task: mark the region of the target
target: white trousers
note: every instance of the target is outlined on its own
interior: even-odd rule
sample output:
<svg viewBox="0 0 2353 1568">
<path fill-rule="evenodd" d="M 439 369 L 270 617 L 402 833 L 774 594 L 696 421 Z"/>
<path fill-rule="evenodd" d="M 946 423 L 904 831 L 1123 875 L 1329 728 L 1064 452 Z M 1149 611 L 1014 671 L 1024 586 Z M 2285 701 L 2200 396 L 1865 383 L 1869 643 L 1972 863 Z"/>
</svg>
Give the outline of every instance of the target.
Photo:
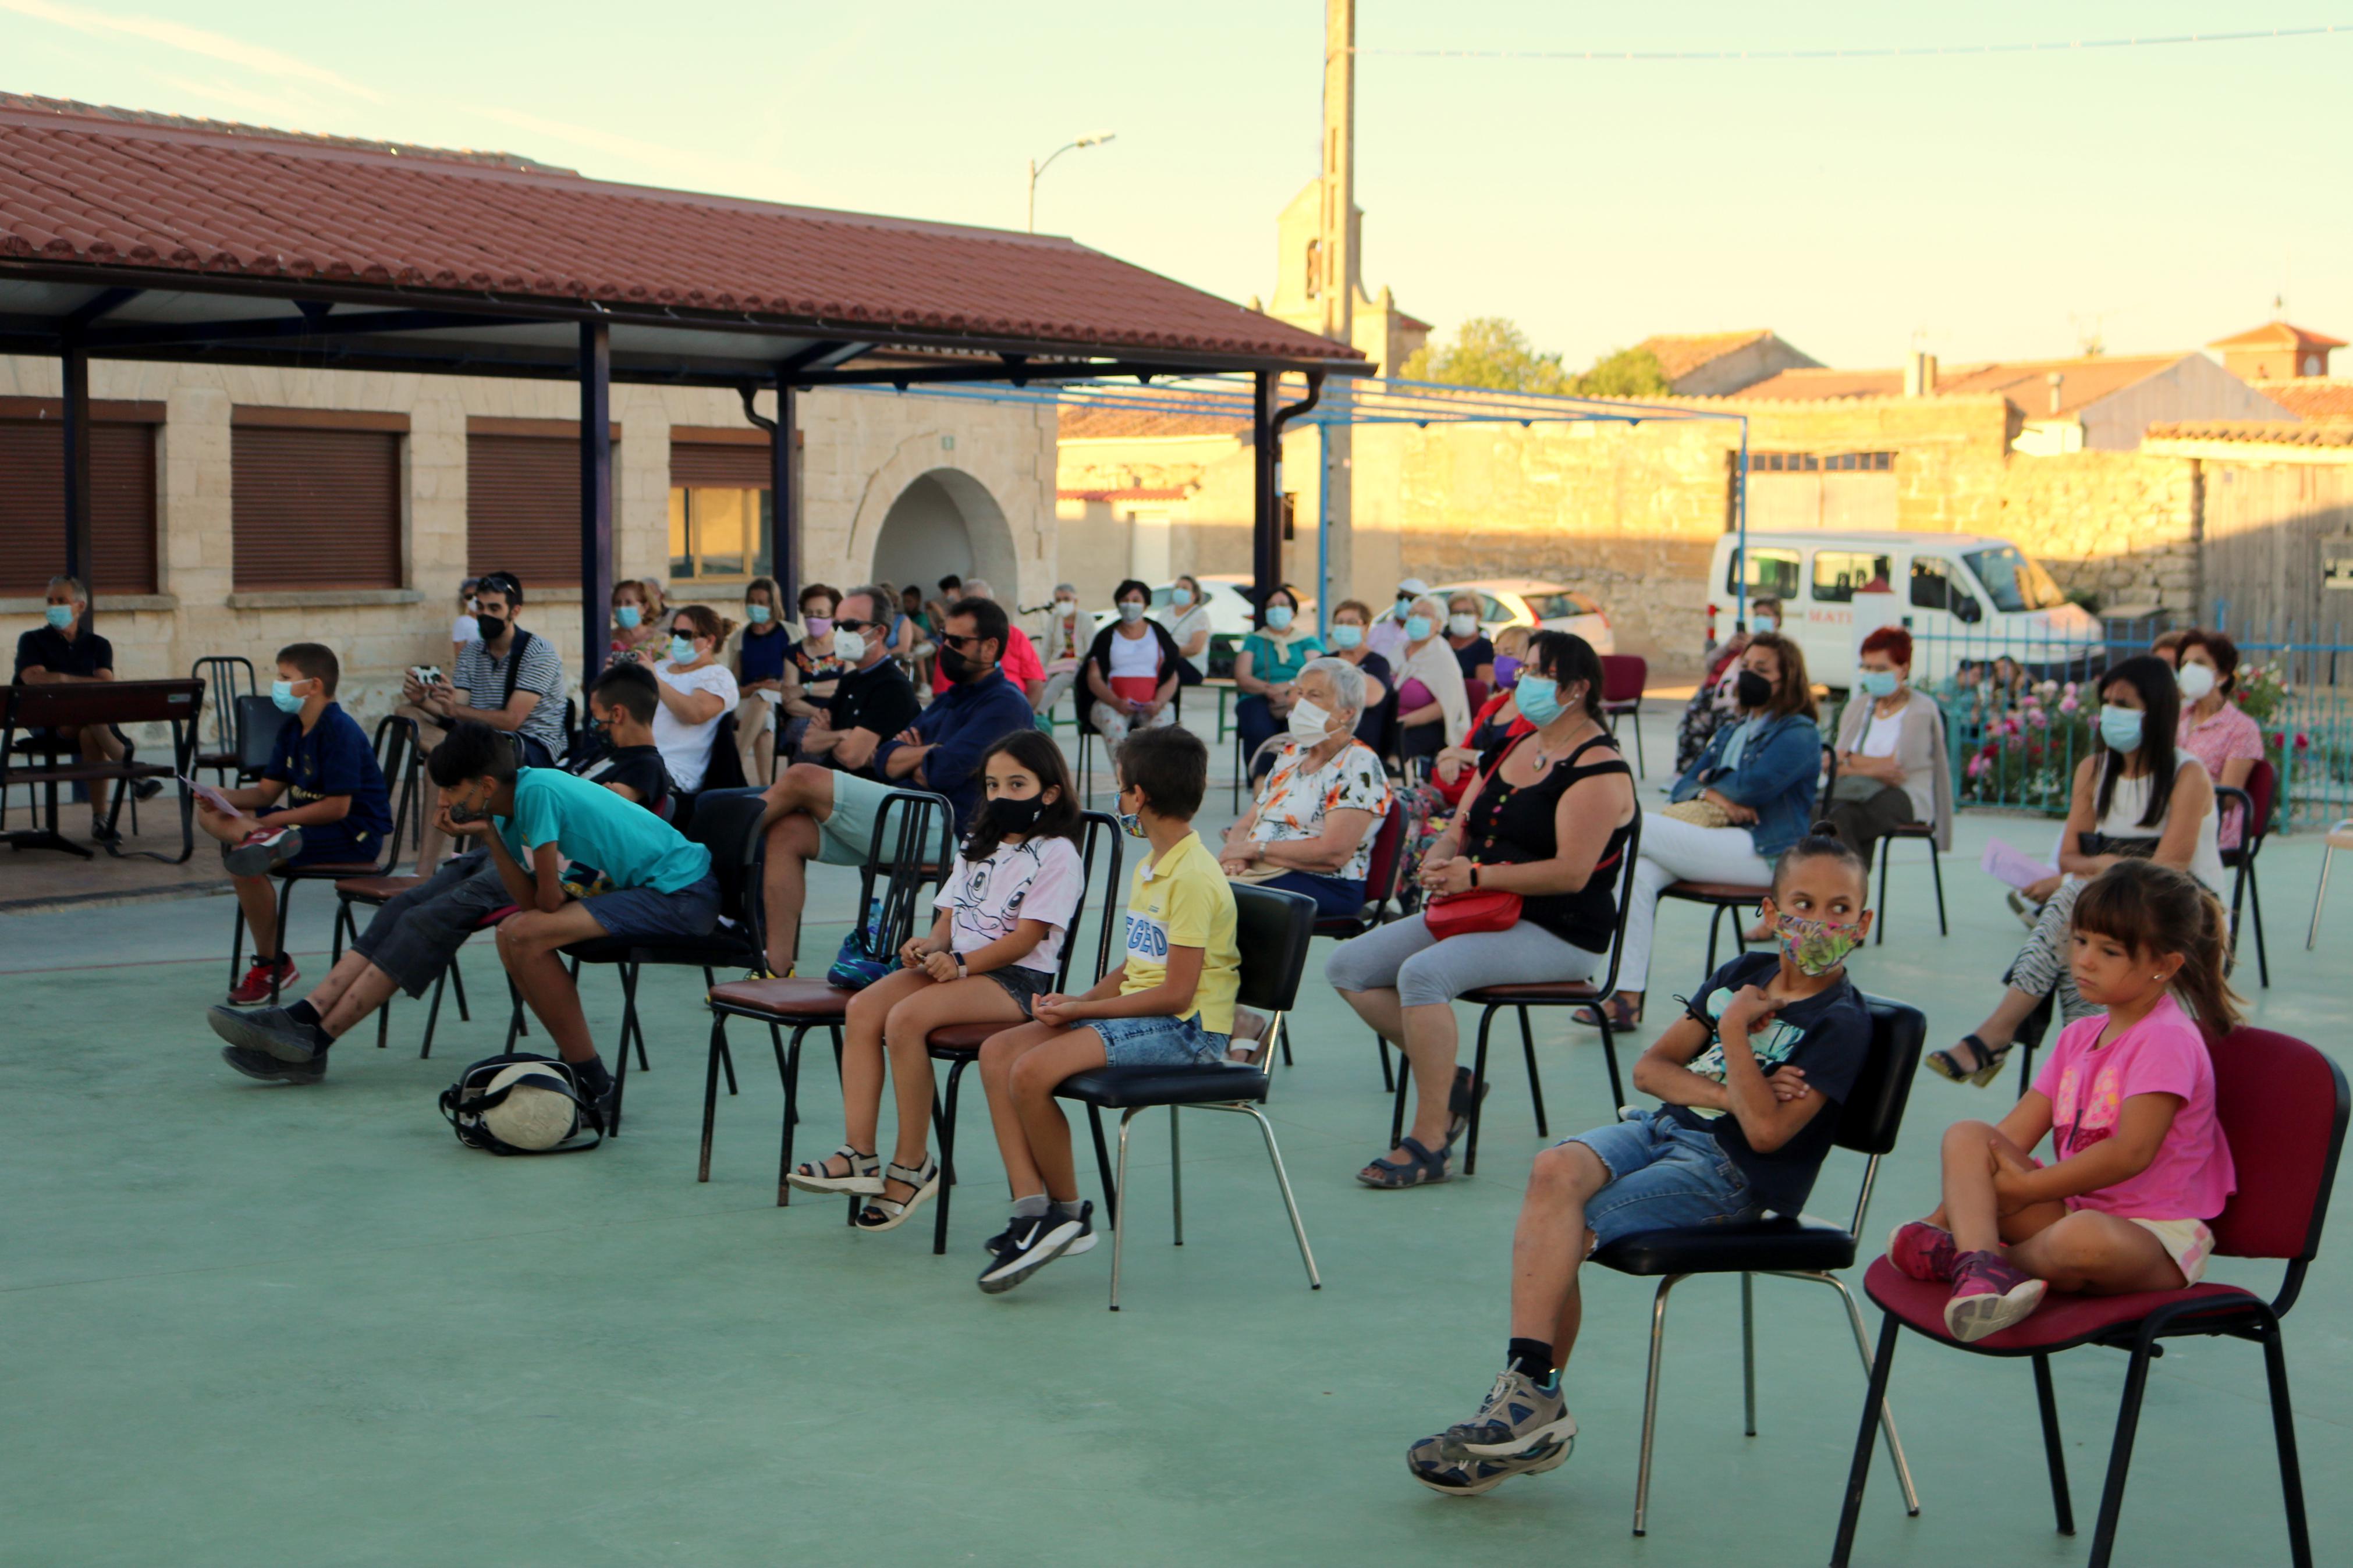
<svg viewBox="0 0 2353 1568">
<path fill-rule="evenodd" d="M 1620 989 L 1640 992 L 1648 988 L 1657 903 L 1662 889 L 1677 880 L 1724 882 L 1767 887 L 1771 881 L 1772 864 L 1757 852 L 1747 827 L 1705 828 L 1659 814 L 1645 812 L 1641 830 L 1641 853 L 1633 873 L 1624 948 L 1619 981 Z M 1687 973 L 1689 965 L 1676 971 L 1675 984 L 1687 984 L 1704 977 Z"/>
</svg>

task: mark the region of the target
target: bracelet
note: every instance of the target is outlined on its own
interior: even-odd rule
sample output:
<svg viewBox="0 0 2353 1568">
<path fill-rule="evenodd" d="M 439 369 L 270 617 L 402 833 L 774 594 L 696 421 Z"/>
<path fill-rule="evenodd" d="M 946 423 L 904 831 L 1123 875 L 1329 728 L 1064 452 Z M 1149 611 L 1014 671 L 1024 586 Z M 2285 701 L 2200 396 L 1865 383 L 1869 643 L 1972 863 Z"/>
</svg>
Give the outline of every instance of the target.
<svg viewBox="0 0 2353 1568">
<path fill-rule="evenodd" d="M 1480 864 L 1473 860 L 1471 864 L 1470 879 L 1470 886 L 1475 889 L 1480 886 Z"/>
</svg>

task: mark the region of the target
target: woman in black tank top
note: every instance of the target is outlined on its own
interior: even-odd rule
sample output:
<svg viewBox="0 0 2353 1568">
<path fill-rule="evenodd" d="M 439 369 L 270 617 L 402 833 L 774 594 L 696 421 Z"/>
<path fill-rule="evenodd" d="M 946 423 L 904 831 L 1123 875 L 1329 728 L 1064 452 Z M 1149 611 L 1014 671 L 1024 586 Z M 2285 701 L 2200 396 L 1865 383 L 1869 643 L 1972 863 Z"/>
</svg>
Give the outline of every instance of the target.
<svg viewBox="0 0 2353 1568">
<path fill-rule="evenodd" d="M 1326 975 L 1361 1017 L 1408 1058 L 1418 1092 L 1412 1133 L 1357 1173 L 1359 1181 L 1376 1187 L 1409 1186 L 1450 1178 L 1453 1141 L 1467 1127 L 1471 1075 L 1455 1067 L 1460 1042 L 1452 999 L 1487 985 L 1585 981 L 1599 984 L 1608 965 L 1628 838 L 1637 816 L 1630 772 L 1601 721 L 1599 658 L 1582 637 L 1547 631 L 1535 637 L 1517 693 L 1522 712 L 1538 729 L 1512 742 L 1472 784 L 1454 822 L 1425 853 L 1418 879 L 1433 900 L 1474 890 L 1508 892 L 1521 899 L 1517 920 L 1505 928 L 1435 937 L 1425 912 L 1390 922 L 1341 945 L 1327 961 Z"/>
</svg>

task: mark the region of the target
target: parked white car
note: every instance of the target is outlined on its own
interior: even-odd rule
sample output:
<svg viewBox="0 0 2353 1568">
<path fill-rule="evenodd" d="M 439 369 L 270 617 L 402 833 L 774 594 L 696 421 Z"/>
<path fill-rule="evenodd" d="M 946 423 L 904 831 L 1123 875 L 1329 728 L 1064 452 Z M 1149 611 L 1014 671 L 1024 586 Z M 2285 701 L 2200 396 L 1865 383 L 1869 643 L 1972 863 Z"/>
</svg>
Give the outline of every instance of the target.
<svg viewBox="0 0 2353 1568">
<path fill-rule="evenodd" d="M 1915 636 L 1913 678 L 1924 681 L 1945 679 L 1963 657 L 1985 660 L 2007 652 L 2034 668 L 2059 672 L 2090 654 L 2102 639 L 2100 623 L 2084 609 L 2066 600 L 2042 565 L 2002 536 L 1892 531 L 1751 531 L 1747 535 L 1746 596 L 1770 595 L 1784 601 L 1783 632 L 1799 643 L 1813 681 L 1838 690 L 1852 686 L 1861 637 L 1881 626 L 1902 625 Z M 1708 622 L 1715 638 L 1730 635 L 1740 584 L 1737 535 L 1725 534 L 1715 543 L 1706 584 Z"/>
<path fill-rule="evenodd" d="M 1499 631 L 1512 624 L 1573 633 L 1584 638 L 1600 655 L 1614 655 L 1614 635 L 1607 614 L 1598 601 L 1583 593 L 1556 583 L 1522 579 L 1497 579 L 1451 584 L 1433 587 L 1431 595 L 1443 601 L 1466 591 L 1479 597 L 1481 630 L 1491 638 Z"/>
</svg>

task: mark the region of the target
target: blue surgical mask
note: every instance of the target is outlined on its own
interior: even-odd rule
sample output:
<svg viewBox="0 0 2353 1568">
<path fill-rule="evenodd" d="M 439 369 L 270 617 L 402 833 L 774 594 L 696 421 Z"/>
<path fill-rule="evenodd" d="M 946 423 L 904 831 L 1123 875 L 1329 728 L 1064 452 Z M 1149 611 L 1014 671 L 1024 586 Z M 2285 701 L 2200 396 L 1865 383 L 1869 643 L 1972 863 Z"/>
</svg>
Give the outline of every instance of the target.
<svg viewBox="0 0 2353 1568">
<path fill-rule="evenodd" d="M 1778 617 L 1768 613 L 1753 616 L 1750 622 L 1753 632 L 1759 634 L 1768 634 L 1777 631 L 1779 624 Z"/>
<path fill-rule="evenodd" d="M 670 647 L 672 662 L 681 665 L 692 663 L 697 657 L 691 638 L 673 635 Z"/>
<path fill-rule="evenodd" d="M 45 609 L 45 619 L 49 626 L 59 631 L 65 631 L 74 624 L 75 613 L 71 605 L 47 605 Z"/>
<path fill-rule="evenodd" d="M 277 679 L 272 682 L 270 696 L 273 704 L 280 711 L 290 714 L 299 711 L 303 705 L 304 699 L 295 695 L 292 689 L 295 682 L 283 679 Z"/>
<path fill-rule="evenodd" d="M 747 605 L 746 616 L 750 624 L 756 626 L 768 624 L 772 616 L 772 612 L 769 606 L 758 604 Z"/>
<path fill-rule="evenodd" d="M 624 629 L 634 629 L 639 626 L 642 616 L 642 608 L 634 605 L 622 605 L 616 609 L 615 616 L 617 624 Z"/>
<path fill-rule="evenodd" d="M 2145 714 L 2140 710 L 2124 709 L 2111 704 L 2102 706 L 2099 717 L 2099 727 L 2102 739 L 2107 747 L 2120 753 L 2128 753 L 2137 751 L 2142 743 Z"/>
<path fill-rule="evenodd" d="M 1171 604 L 1179 608 L 1189 607 L 1193 602 L 1194 596 L 1191 590 L 1182 586 L 1173 588 L 1171 595 Z"/>
<path fill-rule="evenodd" d="M 1144 617 L 1146 606 L 1142 601 L 1123 601 L 1118 606 L 1118 612 L 1123 622 L 1132 624 L 1141 621 Z"/>
<path fill-rule="evenodd" d="M 1365 632 L 1363 627 L 1351 624 L 1342 624 L 1332 626 L 1330 634 L 1335 647 L 1344 650 L 1355 648 L 1363 643 Z"/>
<path fill-rule="evenodd" d="M 1556 720 L 1563 711 L 1556 681 L 1552 678 L 1529 672 L 1522 674 L 1514 690 L 1514 701 L 1521 714 L 1539 729 Z"/>
<path fill-rule="evenodd" d="M 1288 629 L 1293 622 L 1294 613 L 1288 605 L 1277 605 L 1267 608 L 1264 618 L 1268 627 L 1277 631 Z"/>
<path fill-rule="evenodd" d="M 1863 670 L 1858 674 L 1858 686 L 1866 693 L 1873 698 L 1883 698 L 1893 695 L 1899 684 L 1899 678 L 1895 671 L 1879 670 Z"/>
<path fill-rule="evenodd" d="M 1413 615 L 1405 619 L 1405 631 L 1409 642 L 1418 643 L 1425 640 L 1432 635 L 1434 624 L 1428 616 Z"/>
</svg>

